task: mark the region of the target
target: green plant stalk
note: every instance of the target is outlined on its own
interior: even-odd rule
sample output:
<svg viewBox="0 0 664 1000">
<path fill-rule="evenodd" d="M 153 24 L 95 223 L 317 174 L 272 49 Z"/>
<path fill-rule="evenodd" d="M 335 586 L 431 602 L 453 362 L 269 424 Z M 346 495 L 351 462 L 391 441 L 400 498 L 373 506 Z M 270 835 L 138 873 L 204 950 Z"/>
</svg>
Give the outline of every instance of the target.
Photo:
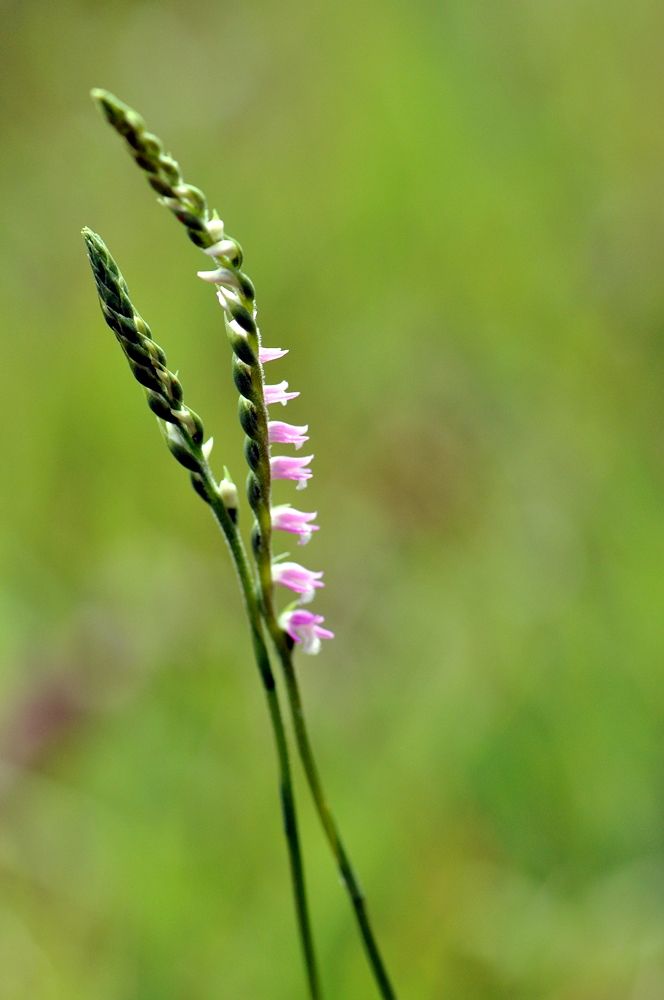
<svg viewBox="0 0 664 1000">
<path fill-rule="evenodd" d="M 396 996 L 378 947 L 368 914 L 365 896 L 343 843 L 331 810 L 326 799 L 311 746 L 306 726 L 302 702 L 288 637 L 280 627 L 274 615 L 264 611 L 264 617 L 278 655 L 286 685 L 298 750 L 315 806 L 327 839 L 337 864 L 342 881 L 347 890 L 354 910 L 367 957 L 381 996 L 386 1000 L 396 1000 Z"/>
<path fill-rule="evenodd" d="M 236 355 L 234 359 L 234 372 L 241 370 L 236 382 L 241 391 L 241 406 L 251 406 L 253 415 L 251 433 L 245 450 L 250 469 L 248 495 L 256 520 L 252 537 L 252 546 L 258 572 L 260 592 L 260 610 L 275 646 L 284 675 L 298 751 L 321 824 L 338 866 L 342 881 L 347 890 L 355 913 L 368 960 L 383 1000 L 397 1000 L 381 956 L 368 914 L 365 897 L 344 846 L 324 793 L 306 727 L 301 697 L 292 658 L 292 641 L 279 625 L 274 606 L 274 587 L 272 579 L 271 528 L 271 485 L 268 436 L 268 415 L 264 400 L 263 374 L 257 361 L 260 344 L 260 333 L 255 322 L 255 298 L 252 287 L 251 298 L 238 289 L 238 297 L 252 323 L 247 322 L 246 343 L 238 343 L 238 338 L 225 316 L 225 324 L 232 346 L 243 353 L 247 350 L 245 363 Z M 254 493 L 251 485 L 254 480 L 258 486 Z M 255 361 L 250 363 L 252 354 Z"/>
<path fill-rule="evenodd" d="M 321 1000 L 321 991 L 307 902 L 305 876 L 300 846 L 294 794 L 286 735 L 274 677 L 263 636 L 262 621 L 245 550 L 240 534 L 218 492 L 206 462 L 203 466 L 203 477 L 210 507 L 228 545 L 244 599 L 246 613 L 250 628 L 254 653 L 265 692 L 277 749 L 280 772 L 280 789 L 284 827 L 288 844 L 292 883 L 301 942 L 312 1000 Z"/>
<path fill-rule="evenodd" d="M 304 712 L 293 661 L 292 641 L 279 625 L 274 608 L 274 585 L 272 581 L 272 537 L 270 460 L 268 438 L 268 415 L 263 392 L 263 375 L 258 359 L 260 332 L 255 322 L 255 297 L 252 286 L 251 296 L 245 296 L 240 288 L 236 291 L 246 315 L 246 339 L 241 342 L 225 316 L 226 331 L 232 346 L 246 358 L 246 363 L 236 354 L 233 361 L 236 384 L 241 393 L 241 407 L 251 407 L 252 417 L 251 436 L 247 436 L 245 452 L 250 469 L 247 492 L 256 520 L 252 534 L 252 546 L 260 583 L 260 610 L 276 648 L 284 676 L 299 755 L 319 817 L 353 907 L 368 960 L 383 1000 L 397 1000 L 385 966 L 370 921 L 365 898 L 326 799 L 304 720 Z M 254 493 L 253 481 L 258 485 Z"/>
<path fill-rule="evenodd" d="M 257 360 L 252 364 L 243 362 L 236 356 L 234 360 L 234 372 L 241 366 L 245 377 L 237 379 L 238 388 L 242 387 L 243 405 L 252 407 L 253 423 L 251 437 L 247 437 L 246 455 L 251 469 L 249 484 L 254 476 L 258 486 L 254 495 L 250 484 L 248 494 L 256 520 L 252 536 L 252 546 L 258 572 L 260 592 L 260 610 L 273 641 L 284 675 L 298 751 L 321 824 L 338 866 L 342 881 L 347 890 L 356 916 L 367 957 L 383 1000 L 397 1000 L 384 965 L 368 915 L 365 897 L 344 846 L 324 793 L 306 727 L 301 696 L 293 663 L 292 641 L 279 625 L 274 606 L 274 587 L 272 579 L 271 528 L 271 485 L 268 436 L 268 415 L 264 400 L 263 374 L 257 361 L 260 344 L 260 333 L 255 322 L 255 297 L 252 286 L 252 296 L 245 296 L 240 288 L 237 293 L 241 304 L 253 322 L 247 322 L 246 344 L 240 344 L 226 317 L 225 324 L 231 343 L 239 351 L 250 350 L 245 356 L 249 363 L 251 354 Z"/>
<path fill-rule="evenodd" d="M 143 385 L 149 406 L 157 416 L 169 448 L 177 461 L 189 470 L 195 490 L 209 505 L 228 545 L 243 596 L 252 639 L 253 650 L 265 692 L 277 749 L 283 822 L 287 841 L 297 920 L 311 1000 L 322 1000 L 307 902 L 305 879 L 299 837 L 294 793 L 287 740 L 276 685 L 263 635 L 263 625 L 253 578 L 236 521 L 236 512 L 227 506 L 213 477 L 203 447 L 204 429 L 200 417 L 184 404 L 182 387 L 175 375 L 167 369 L 165 352 L 153 341 L 150 329 L 131 303 L 127 286 L 112 256 L 99 236 L 86 228 L 83 232 L 104 318 L 121 345 L 135 378 Z"/>
</svg>

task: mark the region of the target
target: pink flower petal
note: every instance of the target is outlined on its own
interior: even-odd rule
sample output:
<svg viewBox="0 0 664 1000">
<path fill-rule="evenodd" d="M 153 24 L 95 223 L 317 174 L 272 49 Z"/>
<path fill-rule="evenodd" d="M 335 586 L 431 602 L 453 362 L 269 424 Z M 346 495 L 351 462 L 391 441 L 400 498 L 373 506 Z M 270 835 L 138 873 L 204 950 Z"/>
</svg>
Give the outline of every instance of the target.
<svg viewBox="0 0 664 1000">
<path fill-rule="evenodd" d="M 298 397 L 300 392 L 295 392 L 289 393 L 285 391 L 288 387 L 288 382 L 284 381 L 276 385 L 264 385 L 264 398 L 266 406 L 278 402 L 285 406 L 289 400 Z"/>
<path fill-rule="evenodd" d="M 308 425 L 298 426 L 279 421 L 268 421 L 268 439 L 270 443 L 274 443 L 293 444 L 298 451 L 309 438 L 305 436 L 308 429 Z"/>
<path fill-rule="evenodd" d="M 319 530 L 319 526 L 309 523 L 317 517 L 316 513 L 307 513 L 296 510 L 289 505 L 282 505 L 271 509 L 272 529 L 287 531 L 299 535 L 298 544 L 303 545 L 309 542 L 313 531 Z"/>
<path fill-rule="evenodd" d="M 323 575 L 323 571 L 317 572 L 311 571 L 294 562 L 282 562 L 273 564 L 272 571 L 272 576 L 274 583 L 280 584 L 289 588 L 301 595 L 300 600 L 304 603 L 309 603 L 315 595 L 315 589 L 325 586 L 320 579 Z"/>
<path fill-rule="evenodd" d="M 321 645 L 320 639 L 334 639 L 334 633 L 319 626 L 324 620 L 324 616 L 316 615 L 304 609 L 296 609 L 282 613 L 279 622 L 281 626 L 291 637 L 295 642 L 303 644 L 303 652 L 314 656 L 320 651 Z"/>
<path fill-rule="evenodd" d="M 305 468 L 311 461 L 314 456 L 312 455 L 304 457 L 286 456 L 271 456 L 270 461 L 271 474 L 273 479 L 285 479 L 296 480 L 300 484 L 306 484 L 306 480 L 312 478 L 313 474 L 309 469 Z M 302 488 L 299 484 L 298 488 Z"/>
<path fill-rule="evenodd" d="M 259 360 L 261 364 L 265 364 L 271 361 L 276 360 L 284 356 L 288 353 L 288 350 L 283 350 L 279 348 L 269 348 L 261 347 L 259 350 Z"/>
</svg>

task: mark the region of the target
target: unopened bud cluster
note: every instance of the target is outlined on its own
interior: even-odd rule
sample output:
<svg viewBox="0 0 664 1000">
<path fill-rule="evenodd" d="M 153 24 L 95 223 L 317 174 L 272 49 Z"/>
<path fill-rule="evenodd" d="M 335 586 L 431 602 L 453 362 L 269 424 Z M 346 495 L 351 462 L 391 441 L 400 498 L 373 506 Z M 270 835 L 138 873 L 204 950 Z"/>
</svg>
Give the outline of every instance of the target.
<svg viewBox="0 0 664 1000">
<path fill-rule="evenodd" d="M 207 229 L 207 223 L 216 221 L 211 218 L 205 196 L 200 189 L 184 182 L 179 165 L 175 159 L 164 152 L 163 146 L 158 137 L 147 131 L 145 123 L 140 115 L 108 91 L 96 88 L 91 92 L 94 100 L 108 121 L 126 141 L 128 149 L 137 164 L 144 172 L 150 185 L 160 197 L 161 202 L 168 207 L 185 227 L 192 242 L 205 250 L 221 238 L 211 229 Z M 224 256 L 238 268 L 242 262 L 242 250 L 236 241 L 226 238 Z"/>
<path fill-rule="evenodd" d="M 167 359 L 163 350 L 154 341 L 149 327 L 132 305 L 126 283 L 107 247 L 98 235 L 86 228 L 83 232 L 103 314 L 108 325 L 113 331 L 123 350 L 135 378 L 145 388 L 149 408 L 163 421 L 167 444 L 177 461 L 191 472 L 196 487 L 196 479 L 201 477 L 205 446 L 201 448 L 204 436 L 204 429 L 200 417 L 183 403 L 183 389 L 178 379 L 166 366 Z"/>
</svg>

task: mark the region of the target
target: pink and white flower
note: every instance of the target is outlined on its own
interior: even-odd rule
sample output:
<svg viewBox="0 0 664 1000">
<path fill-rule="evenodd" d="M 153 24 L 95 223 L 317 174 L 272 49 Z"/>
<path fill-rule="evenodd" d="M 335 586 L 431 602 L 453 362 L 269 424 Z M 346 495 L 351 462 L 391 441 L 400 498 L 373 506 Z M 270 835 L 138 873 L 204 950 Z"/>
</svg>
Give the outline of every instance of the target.
<svg viewBox="0 0 664 1000">
<path fill-rule="evenodd" d="M 261 364 L 265 364 L 271 361 L 276 360 L 284 356 L 288 353 L 288 350 L 284 350 L 280 348 L 269 348 L 261 347 L 259 350 L 259 360 Z"/>
<path fill-rule="evenodd" d="M 320 579 L 323 575 L 323 571 L 317 572 L 311 571 L 294 562 L 279 562 L 272 565 L 272 576 L 273 582 L 287 587 L 299 594 L 301 603 L 309 603 L 314 599 L 316 589 L 324 586 Z"/>
<path fill-rule="evenodd" d="M 279 619 L 279 623 L 283 630 L 287 632 L 296 643 L 303 643 L 303 653 L 314 655 L 319 654 L 321 647 L 321 639 L 333 639 L 335 634 L 326 629 L 319 627 L 325 618 L 304 609 L 293 609 L 282 614 Z"/>
<path fill-rule="evenodd" d="M 298 451 L 309 438 L 305 436 L 308 429 L 308 425 L 298 426 L 279 421 L 268 421 L 268 437 L 269 443 L 293 444 Z"/>
<path fill-rule="evenodd" d="M 276 385 L 264 385 L 264 398 L 266 406 L 275 403 L 281 403 L 285 406 L 288 401 L 299 396 L 300 392 L 286 392 L 288 385 L 288 381 L 283 381 Z"/>
<path fill-rule="evenodd" d="M 296 480 L 298 483 L 296 489 L 300 490 L 306 487 L 308 479 L 312 478 L 313 474 L 310 469 L 305 468 L 311 461 L 314 456 L 312 455 L 304 457 L 286 456 L 279 455 L 270 458 L 270 466 L 272 479 L 283 479 Z"/>
<path fill-rule="evenodd" d="M 272 507 L 271 516 L 273 529 L 291 532 L 299 535 L 298 545 L 304 545 L 310 541 L 313 531 L 319 530 L 319 526 L 310 523 L 316 518 L 317 513 L 304 513 L 293 508 L 288 504 Z"/>
</svg>

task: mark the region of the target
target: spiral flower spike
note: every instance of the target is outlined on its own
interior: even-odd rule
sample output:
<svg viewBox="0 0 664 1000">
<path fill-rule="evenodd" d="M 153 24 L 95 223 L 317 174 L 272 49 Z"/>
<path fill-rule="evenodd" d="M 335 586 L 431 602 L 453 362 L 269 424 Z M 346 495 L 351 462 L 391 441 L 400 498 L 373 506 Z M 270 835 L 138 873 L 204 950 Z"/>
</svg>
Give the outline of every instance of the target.
<svg viewBox="0 0 664 1000">
<path fill-rule="evenodd" d="M 236 271 L 242 266 L 242 250 L 238 242 L 225 235 L 223 224 L 214 213 L 210 213 L 205 196 L 200 189 L 184 182 L 179 165 L 170 155 L 166 154 L 159 138 L 148 131 L 144 121 L 140 115 L 105 89 L 96 88 L 91 91 L 91 96 L 106 119 L 126 141 L 128 150 L 138 166 L 146 175 L 148 182 L 160 198 L 161 203 L 170 210 L 185 227 L 191 241 L 205 251 L 214 248 L 214 256 L 227 263 Z M 245 296 L 250 295 L 252 290 L 250 282 L 240 275 L 235 278 L 241 286 Z"/>
<path fill-rule="evenodd" d="M 86 227 L 83 232 L 104 318 L 120 343 L 135 379 L 144 387 L 149 407 L 161 421 L 168 446 L 178 462 L 199 478 L 207 461 L 203 444 L 204 428 L 200 417 L 183 403 L 183 391 L 178 378 L 167 369 L 165 352 L 154 341 L 149 327 L 132 305 L 126 283 L 102 239 Z"/>
</svg>

